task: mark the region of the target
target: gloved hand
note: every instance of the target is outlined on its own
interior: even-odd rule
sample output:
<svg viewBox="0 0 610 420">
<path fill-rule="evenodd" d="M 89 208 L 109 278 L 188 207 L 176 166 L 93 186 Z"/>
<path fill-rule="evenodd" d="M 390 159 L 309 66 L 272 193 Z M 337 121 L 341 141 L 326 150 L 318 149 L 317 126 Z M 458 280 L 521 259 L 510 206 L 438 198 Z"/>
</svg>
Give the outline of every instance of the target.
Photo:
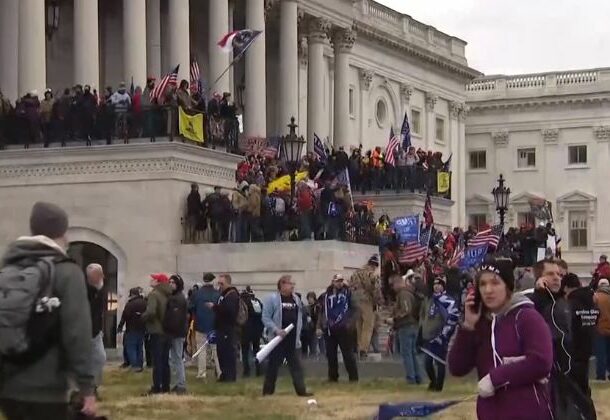
<svg viewBox="0 0 610 420">
<path fill-rule="evenodd" d="M 495 395 L 495 389 L 489 374 L 486 375 L 486 376 L 481 379 L 478 383 L 478 392 L 479 396 L 483 398 L 487 398 Z"/>
</svg>

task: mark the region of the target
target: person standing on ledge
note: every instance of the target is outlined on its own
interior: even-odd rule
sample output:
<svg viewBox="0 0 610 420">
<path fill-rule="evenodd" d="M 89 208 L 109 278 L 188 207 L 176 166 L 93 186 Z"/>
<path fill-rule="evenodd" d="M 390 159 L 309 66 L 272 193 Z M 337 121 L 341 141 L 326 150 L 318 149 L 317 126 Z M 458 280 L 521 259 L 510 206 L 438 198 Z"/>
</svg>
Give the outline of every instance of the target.
<svg viewBox="0 0 610 420">
<path fill-rule="evenodd" d="M 301 347 L 300 337 L 302 328 L 303 312 L 303 306 L 301 300 L 294 292 L 295 285 L 290 275 L 283 275 L 279 280 L 277 285 L 278 291 L 269 296 L 264 302 L 262 319 L 270 341 L 278 335 L 284 338 L 270 354 L 263 387 L 263 395 L 273 395 L 275 391 L 275 386 L 279 369 L 282 363 L 286 358 L 297 396 L 313 396 L 306 389 L 303 371 L 297 350 Z M 291 324 L 295 326 L 288 334 L 283 330 Z"/>
</svg>

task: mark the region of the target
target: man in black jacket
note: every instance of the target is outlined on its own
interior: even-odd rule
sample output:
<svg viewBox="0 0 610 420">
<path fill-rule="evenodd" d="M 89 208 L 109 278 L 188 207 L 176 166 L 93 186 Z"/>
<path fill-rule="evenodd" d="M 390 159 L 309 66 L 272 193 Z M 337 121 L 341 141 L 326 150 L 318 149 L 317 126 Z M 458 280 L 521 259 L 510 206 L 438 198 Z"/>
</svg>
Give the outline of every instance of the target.
<svg viewBox="0 0 610 420">
<path fill-rule="evenodd" d="M 122 333 L 124 325 L 126 328 L 123 340 L 123 344 L 127 357 L 126 361 L 131 368 L 136 372 L 142 372 L 143 368 L 143 347 L 145 332 L 145 327 L 141 315 L 146 311 L 146 302 L 144 298 L 141 294 L 139 288 L 132 288 L 129 292 L 129 299 L 123 311 L 118 327 L 118 334 Z"/>
<path fill-rule="evenodd" d="M 163 323 L 164 332 L 169 336 L 171 341 L 169 358 L 171 370 L 175 373 L 174 385 L 171 390 L 175 393 L 180 395 L 186 393 L 186 384 L 185 369 L 183 359 L 183 354 L 184 344 L 188 329 L 188 304 L 183 292 L 184 288 L 184 283 L 182 277 L 176 274 L 171 276 L 169 282 L 172 289 L 172 295 L 168 298 L 167 307 Z"/>
<path fill-rule="evenodd" d="M 221 292 L 221 296 L 217 304 L 209 302 L 206 305 L 214 310 L 215 314 L 215 325 L 217 336 L 217 354 L 221 372 L 218 382 L 236 382 L 236 336 L 237 318 L 239 310 L 239 293 L 236 288 L 231 286 L 232 280 L 230 274 L 221 274 L 218 279 L 218 286 Z"/>
<path fill-rule="evenodd" d="M 101 265 L 94 263 L 87 265 L 86 271 L 88 296 L 90 306 L 92 327 L 92 346 L 91 363 L 95 377 L 96 393 L 98 388 L 101 384 L 104 366 L 106 362 L 106 356 L 103 338 L 103 318 L 105 313 L 106 299 L 106 291 L 104 288 L 104 274 Z"/>
<path fill-rule="evenodd" d="M 255 295 L 250 286 L 247 286 L 241 297 L 248 307 L 248 319 L 241 332 L 241 346 L 242 354 L 243 374 L 244 378 L 250 376 L 250 350 L 255 355 L 259 351 L 263 330 L 262 316 L 263 304 Z M 261 373 L 259 364 L 255 361 L 256 376 L 260 376 Z"/>
</svg>

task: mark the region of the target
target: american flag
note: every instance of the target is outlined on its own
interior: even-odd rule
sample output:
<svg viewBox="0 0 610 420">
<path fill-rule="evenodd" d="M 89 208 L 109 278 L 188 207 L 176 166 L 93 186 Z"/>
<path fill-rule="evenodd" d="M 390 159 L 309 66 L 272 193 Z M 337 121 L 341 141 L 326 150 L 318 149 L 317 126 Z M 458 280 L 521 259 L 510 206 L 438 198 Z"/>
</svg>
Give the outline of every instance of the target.
<svg viewBox="0 0 610 420">
<path fill-rule="evenodd" d="M 202 89 L 200 73 L 200 69 L 196 59 L 192 59 L 190 69 L 190 90 L 191 94 L 201 93 Z"/>
<path fill-rule="evenodd" d="M 423 216 L 427 227 L 433 224 L 434 222 L 432 211 L 431 201 L 430 194 L 428 194 L 426 200 L 424 208 Z"/>
<path fill-rule="evenodd" d="M 458 243 L 453 253 L 448 262 L 448 267 L 458 266 L 460 262 L 464 257 L 465 248 L 466 248 L 465 244 L 464 235 L 460 234 L 458 241 Z"/>
<path fill-rule="evenodd" d="M 278 157 L 280 148 L 280 137 L 271 137 L 267 139 L 267 146 L 263 149 L 262 153 L 261 153 L 263 157 L 271 159 L 275 159 Z"/>
<path fill-rule="evenodd" d="M 180 65 L 177 65 L 175 69 L 171 72 L 164 76 L 151 92 L 150 97 L 151 102 L 157 102 L 158 104 L 162 104 L 164 100 L 164 94 L 168 86 L 176 86 L 177 82 L 178 74 Z"/>
<path fill-rule="evenodd" d="M 419 242 L 416 241 L 412 242 L 408 242 L 403 246 L 399 250 L 399 262 L 402 264 L 410 264 L 426 257 L 429 249 L 429 245 L 432 231 L 431 227 L 420 234 L 420 238 Z"/>
<path fill-rule="evenodd" d="M 314 153 L 318 156 L 321 161 L 326 162 L 328 157 L 326 151 L 322 142 L 318 135 L 314 133 Z"/>
<path fill-rule="evenodd" d="M 404 150 L 407 150 L 411 145 L 411 131 L 407 115 L 405 112 L 405 114 L 401 130 L 402 146 Z"/>
<path fill-rule="evenodd" d="M 396 150 L 400 144 L 399 138 L 394 134 L 393 128 L 391 128 L 389 141 L 385 152 L 385 163 L 394 166 L 395 164 L 395 154 Z"/>
<path fill-rule="evenodd" d="M 489 229 L 482 231 L 476 234 L 474 238 L 470 239 L 468 245 L 469 247 L 490 246 L 495 248 L 499 245 L 500 238 L 503 232 L 503 226 L 500 224 L 498 224 L 493 226 Z"/>
</svg>

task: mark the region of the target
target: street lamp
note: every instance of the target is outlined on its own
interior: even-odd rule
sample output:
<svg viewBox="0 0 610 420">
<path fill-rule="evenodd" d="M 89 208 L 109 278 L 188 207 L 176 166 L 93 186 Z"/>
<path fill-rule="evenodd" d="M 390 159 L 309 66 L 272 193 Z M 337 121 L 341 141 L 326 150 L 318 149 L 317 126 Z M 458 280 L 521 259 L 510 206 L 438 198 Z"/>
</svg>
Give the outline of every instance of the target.
<svg viewBox="0 0 610 420">
<path fill-rule="evenodd" d="M 295 174 L 299 166 L 303 148 L 306 142 L 303 136 L 297 136 L 296 129 L 298 126 L 295 122 L 295 117 L 291 117 L 290 123 L 288 126 L 290 130 L 288 135 L 283 136 L 281 144 L 281 152 L 290 175 L 291 185 L 291 205 L 294 200 L 295 178 Z"/>
<path fill-rule="evenodd" d="M 497 181 L 498 181 L 498 185 L 492 191 L 494 198 L 496 206 L 496 210 L 500 217 L 500 222 L 502 226 L 504 226 L 505 214 L 508 209 L 510 193 L 511 193 L 510 188 L 504 187 L 505 180 L 501 173 Z"/>
<path fill-rule="evenodd" d="M 59 29 L 60 13 L 60 8 L 58 0 L 47 0 L 46 7 L 46 34 L 48 39 L 50 40 L 55 32 Z"/>
</svg>

